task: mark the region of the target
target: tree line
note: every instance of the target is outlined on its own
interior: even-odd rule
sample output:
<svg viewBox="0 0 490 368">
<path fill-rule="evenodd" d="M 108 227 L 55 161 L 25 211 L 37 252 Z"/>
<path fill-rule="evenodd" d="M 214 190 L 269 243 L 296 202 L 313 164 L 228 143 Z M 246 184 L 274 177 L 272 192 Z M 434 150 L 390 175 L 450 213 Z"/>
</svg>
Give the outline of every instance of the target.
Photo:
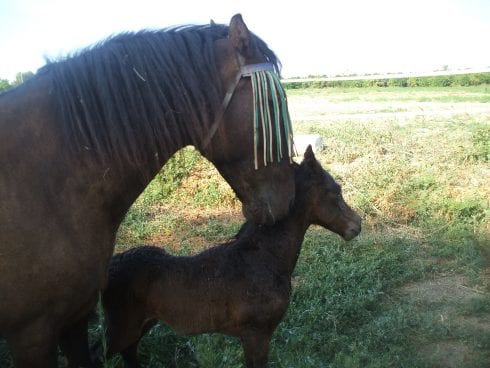
<svg viewBox="0 0 490 368">
<path fill-rule="evenodd" d="M 33 76 L 35 74 L 31 71 L 27 71 L 29 72 L 18 72 L 15 77 L 14 81 L 10 82 L 10 81 L 6 79 L 0 78 L 0 92 L 2 92 L 14 87 L 15 87 L 21 84 Z"/>
<path fill-rule="evenodd" d="M 466 74 L 439 76 L 416 77 L 400 78 L 387 78 L 377 79 L 374 75 L 372 79 L 328 81 L 319 80 L 317 81 L 301 81 L 289 82 L 285 79 L 284 84 L 286 89 L 321 88 L 343 87 L 344 88 L 354 87 L 358 88 L 363 87 L 440 87 L 463 86 L 472 86 L 484 84 L 490 84 L 490 73 L 475 73 L 473 74 Z M 34 75 L 32 71 L 22 72 L 17 73 L 14 81 L 10 82 L 6 79 L 0 78 L 0 93 L 21 84 Z"/>
<path fill-rule="evenodd" d="M 377 87 L 458 87 L 473 86 L 485 84 L 490 84 L 490 72 L 483 73 L 474 73 L 451 75 L 428 76 L 416 77 L 390 78 L 376 78 L 368 79 L 332 80 L 327 81 L 321 80 L 296 81 L 292 82 L 284 81 L 285 89 L 323 88 L 335 88 L 333 87 L 350 88 Z"/>
</svg>

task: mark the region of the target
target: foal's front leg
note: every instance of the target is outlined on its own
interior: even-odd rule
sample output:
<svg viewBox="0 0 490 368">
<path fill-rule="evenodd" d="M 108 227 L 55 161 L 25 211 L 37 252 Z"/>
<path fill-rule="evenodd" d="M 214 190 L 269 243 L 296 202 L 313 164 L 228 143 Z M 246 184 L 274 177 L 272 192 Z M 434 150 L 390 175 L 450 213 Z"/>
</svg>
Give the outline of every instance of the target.
<svg viewBox="0 0 490 368">
<path fill-rule="evenodd" d="M 272 332 L 268 331 L 263 331 L 254 330 L 244 333 L 240 338 L 244 351 L 245 360 L 247 368 L 264 368 L 268 367 L 268 356 L 270 343 Z"/>
</svg>

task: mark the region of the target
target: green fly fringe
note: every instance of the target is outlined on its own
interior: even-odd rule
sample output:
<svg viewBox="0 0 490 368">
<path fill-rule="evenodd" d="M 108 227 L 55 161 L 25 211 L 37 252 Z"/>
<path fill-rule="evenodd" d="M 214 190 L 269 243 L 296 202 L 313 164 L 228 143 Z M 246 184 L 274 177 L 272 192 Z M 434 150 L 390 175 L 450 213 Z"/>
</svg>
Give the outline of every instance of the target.
<svg viewBox="0 0 490 368">
<path fill-rule="evenodd" d="M 268 71 L 259 71 L 251 73 L 254 103 L 254 159 L 255 169 L 257 170 L 259 166 L 259 155 L 262 154 L 264 166 L 269 162 L 274 162 L 274 156 L 278 163 L 283 157 L 283 145 L 285 145 L 288 157 L 292 162 L 293 152 L 293 135 L 292 126 L 289 114 L 286 95 L 278 76 L 274 72 Z M 263 152 L 259 153 L 259 147 L 262 141 Z M 274 153 L 274 140 L 276 141 Z M 282 141 L 284 136 L 285 142 Z"/>
</svg>

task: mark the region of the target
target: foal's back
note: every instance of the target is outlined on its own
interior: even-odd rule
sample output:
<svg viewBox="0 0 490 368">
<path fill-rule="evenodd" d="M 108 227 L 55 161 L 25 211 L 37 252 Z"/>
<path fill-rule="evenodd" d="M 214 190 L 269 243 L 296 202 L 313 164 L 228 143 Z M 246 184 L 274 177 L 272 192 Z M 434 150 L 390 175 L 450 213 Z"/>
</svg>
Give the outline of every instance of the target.
<svg viewBox="0 0 490 368">
<path fill-rule="evenodd" d="M 240 236 L 237 240 L 211 248 L 197 255 L 188 257 L 179 257 L 170 255 L 161 248 L 149 246 L 138 247 L 115 256 L 111 264 L 108 287 L 104 294 L 103 303 L 109 317 L 108 326 L 111 335 L 116 335 L 139 324 L 144 325 L 143 320 L 153 321 L 162 320 L 179 333 L 194 334 L 205 332 L 220 332 L 237 336 L 239 332 L 238 326 L 248 319 L 254 319 L 265 310 L 271 311 L 271 303 L 276 304 L 278 299 L 287 302 L 289 294 L 289 283 L 287 277 L 282 288 L 274 277 L 274 262 L 267 253 L 263 254 L 260 248 L 249 244 L 250 239 L 246 236 Z M 125 316 L 132 315 L 131 320 L 139 320 L 132 326 L 121 326 L 121 321 L 129 321 Z"/>
</svg>

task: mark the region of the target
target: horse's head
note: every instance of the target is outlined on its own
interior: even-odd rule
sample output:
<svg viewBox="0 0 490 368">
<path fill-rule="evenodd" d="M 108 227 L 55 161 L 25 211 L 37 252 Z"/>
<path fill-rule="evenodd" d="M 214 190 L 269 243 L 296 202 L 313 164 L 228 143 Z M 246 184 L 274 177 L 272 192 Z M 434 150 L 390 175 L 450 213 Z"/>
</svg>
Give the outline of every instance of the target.
<svg viewBox="0 0 490 368">
<path fill-rule="evenodd" d="M 285 119 L 289 119 L 287 111 L 277 112 L 277 97 L 271 92 L 267 102 L 271 110 L 276 112 L 278 119 L 275 123 L 270 123 L 269 143 L 263 138 L 258 139 L 254 132 L 255 125 L 254 116 L 256 109 L 251 77 L 241 74 L 244 66 L 270 62 L 277 68 L 275 57 L 260 39 L 250 33 L 239 14 L 231 19 L 228 38 L 215 41 L 215 52 L 223 91 L 226 91 L 223 105 L 208 140 L 199 150 L 212 162 L 231 186 L 243 204 L 243 212 L 246 218 L 257 223 L 273 223 L 282 218 L 287 214 L 294 199 L 295 191 L 294 169 L 290 159 L 291 147 L 285 144 L 290 138 L 288 131 L 280 128 Z M 256 151 L 264 152 L 264 141 L 266 145 L 266 150 L 270 149 L 272 159 L 257 161 Z M 268 91 L 276 91 L 273 87 L 269 87 Z"/>
<path fill-rule="evenodd" d="M 344 200 L 341 193 L 341 188 L 335 181 L 328 172 L 323 169 L 316 159 L 310 145 L 305 152 L 304 159 L 297 169 L 297 198 L 299 205 L 307 211 L 311 222 L 324 227 L 340 235 L 346 240 L 350 240 L 357 236 L 361 230 L 361 218 L 356 212 L 352 210 Z"/>
</svg>

